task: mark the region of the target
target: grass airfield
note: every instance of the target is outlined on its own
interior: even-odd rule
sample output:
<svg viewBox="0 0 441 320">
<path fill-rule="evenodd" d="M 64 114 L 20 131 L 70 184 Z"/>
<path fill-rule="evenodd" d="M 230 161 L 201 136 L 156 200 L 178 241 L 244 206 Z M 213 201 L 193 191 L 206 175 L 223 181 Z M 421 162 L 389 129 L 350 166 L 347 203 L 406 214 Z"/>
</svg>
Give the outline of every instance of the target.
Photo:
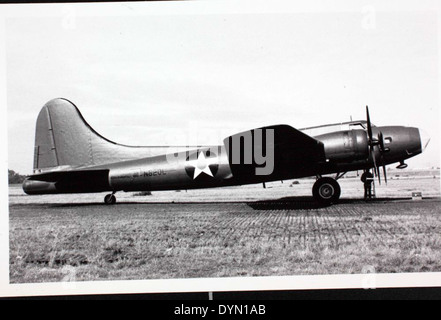
<svg viewBox="0 0 441 320">
<path fill-rule="evenodd" d="M 260 185 L 216 189 L 158 192 L 146 196 L 139 193 L 117 193 L 117 204 L 113 206 L 102 205 L 105 194 L 26 196 L 19 186 L 11 186 L 9 199 L 10 283 L 109 280 L 273 276 L 298 275 L 349 274 L 368 272 L 387 273 L 410 272 L 441 272 L 441 241 L 440 188 L 439 171 L 414 174 L 390 175 L 388 186 L 376 184 L 377 199 L 366 203 L 363 199 L 363 186 L 358 177 L 341 178 L 342 195 L 341 204 L 326 207 L 319 207 L 311 198 L 312 179 L 267 183 L 265 189 Z M 412 192 L 421 192 L 424 200 L 412 200 Z"/>
</svg>

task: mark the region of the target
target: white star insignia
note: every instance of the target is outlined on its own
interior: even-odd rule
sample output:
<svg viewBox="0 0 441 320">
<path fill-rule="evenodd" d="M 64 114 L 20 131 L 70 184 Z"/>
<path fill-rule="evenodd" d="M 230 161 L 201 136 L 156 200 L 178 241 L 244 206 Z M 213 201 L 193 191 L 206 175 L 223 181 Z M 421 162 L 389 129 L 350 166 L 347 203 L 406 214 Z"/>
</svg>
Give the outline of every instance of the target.
<svg viewBox="0 0 441 320">
<path fill-rule="evenodd" d="M 198 156 L 197 160 L 194 160 L 188 161 L 189 165 L 195 168 L 193 177 L 193 181 L 195 179 L 203 172 L 208 175 L 212 177 L 213 177 L 213 174 L 210 169 L 209 166 L 213 164 L 217 164 L 217 159 L 216 157 L 210 158 L 206 158 L 204 154 L 204 152 L 200 151 L 198 155 Z"/>
</svg>

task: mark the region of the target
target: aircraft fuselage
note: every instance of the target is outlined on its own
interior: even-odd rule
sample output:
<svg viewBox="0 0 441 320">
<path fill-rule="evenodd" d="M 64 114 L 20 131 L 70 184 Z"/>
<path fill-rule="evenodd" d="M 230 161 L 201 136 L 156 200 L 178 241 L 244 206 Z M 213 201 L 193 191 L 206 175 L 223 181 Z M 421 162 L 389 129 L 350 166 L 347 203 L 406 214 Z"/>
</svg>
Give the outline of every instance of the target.
<svg viewBox="0 0 441 320">
<path fill-rule="evenodd" d="M 34 174 L 28 177 L 23 184 L 24 191 L 29 194 L 113 192 L 105 197 L 105 203 L 111 204 L 116 202 L 114 193 L 120 191 L 146 191 L 196 189 L 250 184 L 314 176 L 319 177 L 313 187 L 313 197 L 322 203 L 335 203 L 340 197 L 340 187 L 336 180 L 348 171 L 372 169 L 380 177 L 379 167 L 383 167 L 386 180 L 386 165 L 400 161 L 398 168 L 405 168 L 404 161 L 421 153 L 427 145 L 429 140 L 422 130 L 413 127 L 393 126 L 376 127 L 371 124 L 367 106 L 367 121 L 356 121 L 299 129 L 286 125 L 278 125 L 255 129 L 235 134 L 224 139 L 223 144 L 214 146 L 179 147 L 137 147 L 118 144 L 103 137 L 87 123 L 76 106 L 65 98 L 51 100 L 43 106 L 37 118 L 34 154 Z M 334 179 L 322 175 L 337 174 Z"/>
<path fill-rule="evenodd" d="M 366 133 L 361 130 L 347 130 L 323 134 L 313 137 L 323 143 L 327 160 L 299 171 L 295 166 L 282 174 L 274 174 L 236 178 L 232 173 L 231 168 L 225 146 L 205 146 L 177 152 L 171 146 L 168 153 L 163 155 L 133 160 L 88 167 L 91 171 L 104 169 L 108 170 L 108 175 L 97 177 L 92 174 L 89 179 L 85 178 L 75 183 L 60 183 L 28 180 L 24 185 L 25 192 L 29 194 L 37 194 L 118 191 L 148 191 L 192 189 L 242 185 L 339 173 L 358 170 L 365 170 L 373 167 L 373 156 L 379 158 L 378 149 L 370 158 L 366 140 Z M 383 164 L 387 165 L 408 159 L 421 153 L 425 147 L 419 129 L 410 127 L 391 126 L 374 128 L 374 135 L 379 131 L 383 132 L 389 151 L 384 154 Z"/>
</svg>

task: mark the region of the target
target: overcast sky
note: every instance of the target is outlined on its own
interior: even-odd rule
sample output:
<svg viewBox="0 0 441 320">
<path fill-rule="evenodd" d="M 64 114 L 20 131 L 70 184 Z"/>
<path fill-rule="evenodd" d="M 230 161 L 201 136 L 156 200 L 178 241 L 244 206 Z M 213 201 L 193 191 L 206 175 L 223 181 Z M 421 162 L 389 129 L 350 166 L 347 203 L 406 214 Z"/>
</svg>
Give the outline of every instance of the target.
<svg viewBox="0 0 441 320">
<path fill-rule="evenodd" d="M 49 6 L 51 15 L 29 6 L 19 10 L 5 20 L 9 168 L 24 174 L 32 173 L 35 122 L 41 107 L 52 98 L 63 97 L 75 103 L 91 126 L 102 135 L 116 142 L 134 145 L 184 145 L 194 142 L 196 132 L 199 144 L 219 144 L 229 134 L 261 126 L 285 123 L 298 128 L 346 121 L 365 118 L 365 104 L 370 106 L 372 122 L 378 125 L 406 125 L 424 128 L 433 138 L 426 153 L 408 162 L 411 167 L 440 166 L 439 111 L 439 38 L 436 12 L 423 10 L 379 10 L 374 6 L 352 6 L 347 10 L 285 10 L 281 13 L 239 11 L 234 14 L 181 10 L 150 14 L 146 3 L 129 6 L 113 4 L 121 14 L 110 16 L 102 15 L 83 6 L 78 11 L 74 5 Z M 143 8 L 142 14 L 128 14 L 139 7 Z M 197 2 L 186 2 L 187 6 L 202 6 Z"/>
</svg>

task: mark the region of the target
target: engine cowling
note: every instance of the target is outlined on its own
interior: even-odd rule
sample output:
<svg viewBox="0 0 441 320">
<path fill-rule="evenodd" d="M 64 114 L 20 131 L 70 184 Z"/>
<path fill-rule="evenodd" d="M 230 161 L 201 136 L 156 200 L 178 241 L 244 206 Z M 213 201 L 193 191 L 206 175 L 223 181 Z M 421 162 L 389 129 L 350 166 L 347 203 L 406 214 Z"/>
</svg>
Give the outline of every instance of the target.
<svg viewBox="0 0 441 320">
<path fill-rule="evenodd" d="M 369 156 L 369 151 L 368 138 L 366 132 L 363 130 L 349 130 L 347 131 L 343 131 L 325 134 L 315 137 L 315 138 L 323 143 L 326 157 L 329 161 L 350 162 L 367 159 Z"/>
</svg>

